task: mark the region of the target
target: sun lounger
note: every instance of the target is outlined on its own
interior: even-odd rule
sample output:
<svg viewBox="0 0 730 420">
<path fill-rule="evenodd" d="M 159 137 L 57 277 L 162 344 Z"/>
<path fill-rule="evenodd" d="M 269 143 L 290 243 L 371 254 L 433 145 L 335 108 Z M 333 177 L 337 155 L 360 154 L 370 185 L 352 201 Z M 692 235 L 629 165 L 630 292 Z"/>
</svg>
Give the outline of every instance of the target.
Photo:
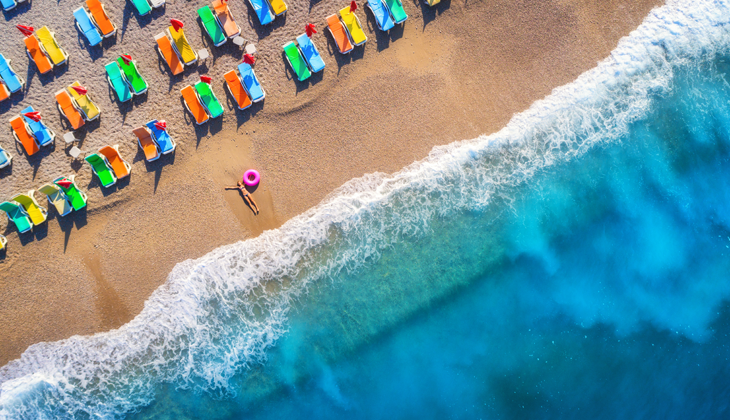
<svg viewBox="0 0 730 420">
<path fill-rule="evenodd" d="M 76 25 L 79 31 L 83 33 L 88 41 L 90 46 L 94 46 L 98 45 L 102 42 L 102 38 L 100 33 L 96 26 L 92 22 L 90 17 L 87 12 L 83 7 L 80 7 L 74 11 L 73 14 L 76 20 Z"/>
<path fill-rule="evenodd" d="M 117 63 L 115 62 L 110 62 L 105 67 L 107 74 L 107 80 L 110 86 L 114 91 L 120 102 L 125 102 L 131 100 L 133 96 L 129 86 Z"/>
<path fill-rule="evenodd" d="M 171 153 L 175 150 L 176 146 L 176 142 L 171 137 L 166 129 L 161 129 L 157 127 L 158 120 L 153 120 L 146 123 L 146 127 L 151 131 L 152 135 L 160 150 L 162 154 L 167 154 Z"/>
<path fill-rule="evenodd" d="M 34 197 L 34 190 L 30 190 L 27 194 L 19 194 L 10 199 L 11 201 L 20 204 L 25 210 L 34 226 L 39 225 L 47 220 L 47 210 L 38 204 Z"/>
<path fill-rule="evenodd" d="M 42 46 L 38 40 L 34 35 L 25 38 L 24 41 L 28 57 L 35 63 L 39 73 L 44 74 L 50 72 L 53 68 L 53 64 L 46 54 Z"/>
<path fill-rule="evenodd" d="M 186 109 L 193 115 L 195 122 L 199 125 L 208 121 L 209 117 L 204 106 L 202 104 L 195 89 L 192 86 L 188 85 L 181 90 L 181 94 L 183 98 Z"/>
<path fill-rule="evenodd" d="M 224 109 L 216 96 L 213 91 L 210 85 L 202 81 L 195 84 L 195 88 L 199 98 L 200 98 L 201 102 L 206 109 L 211 118 L 216 118 L 220 116 L 224 113 Z"/>
<path fill-rule="evenodd" d="M 115 184 L 117 180 L 106 158 L 102 155 L 94 153 L 85 157 L 85 159 L 91 166 L 93 171 L 97 176 L 102 186 L 106 188 Z"/>
<path fill-rule="evenodd" d="M 104 5 L 102 4 L 100 0 L 86 0 L 86 4 L 89 9 L 92 20 L 105 38 L 110 37 L 116 34 L 117 28 L 111 20 L 106 12 Z"/>
<path fill-rule="evenodd" d="M 323 60 L 316 47 L 310 38 L 305 33 L 296 38 L 299 47 L 311 71 L 316 73 L 324 69 L 325 65 Z"/>
<path fill-rule="evenodd" d="M 287 12 L 287 7 L 286 3 L 282 0 L 268 0 L 269 3 L 272 9 L 275 16 L 279 16 Z"/>
<path fill-rule="evenodd" d="M 1 53 L 0 56 L 0 77 L 3 81 L 7 88 L 11 93 L 17 92 L 23 88 L 25 82 L 14 72 L 11 66 L 11 60 L 7 60 Z"/>
<path fill-rule="evenodd" d="M 14 0 L 1 0 L 1 5 L 2 3 L 3 10 L 8 11 L 13 9 L 17 6 L 17 2 Z"/>
<path fill-rule="evenodd" d="M 327 18 L 327 22 L 329 31 L 337 45 L 340 53 L 346 54 L 352 51 L 354 47 L 353 46 L 348 35 L 346 26 L 341 21 L 337 15 L 333 14 Z"/>
<path fill-rule="evenodd" d="M 382 0 L 367 0 L 367 7 L 371 10 L 373 14 L 377 24 L 381 31 L 387 31 L 393 28 L 394 24 L 393 20 L 390 15 L 388 10 Z"/>
<path fill-rule="evenodd" d="M 3 80 L 1 78 L 0 80 L 0 102 L 4 101 L 10 97 L 11 93 L 6 86 Z"/>
<path fill-rule="evenodd" d="M 401 0 L 384 0 L 389 10 L 395 24 L 399 24 L 405 21 L 408 17 L 403 7 Z"/>
<path fill-rule="evenodd" d="M 252 105 L 252 103 L 246 91 L 243 86 L 240 78 L 236 74 L 235 70 L 232 70 L 224 74 L 224 78 L 226 81 L 226 85 L 230 94 L 231 94 L 235 101 L 238 109 L 242 110 L 247 108 Z"/>
<path fill-rule="evenodd" d="M 249 0 L 261 25 L 266 25 L 272 23 L 275 17 L 275 16 L 270 10 L 266 0 Z"/>
<path fill-rule="evenodd" d="M 148 89 L 148 84 L 140 74 L 138 70 L 136 65 L 136 61 L 132 60 L 127 64 L 121 57 L 116 60 L 120 69 L 121 68 L 124 73 L 126 80 L 129 84 L 134 94 L 139 95 L 145 93 Z"/>
<path fill-rule="evenodd" d="M 17 115 L 10 120 L 13 135 L 16 141 L 22 145 L 28 156 L 31 156 L 40 150 L 38 143 L 29 131 L 27 126 L 20 115 Z"/>
<path fill-rule="evenodd" d="M 184 70 L 184 66 L 180 60 L 178 54 L 174 51 L 171 43 L 168 37 L 163 32 L 155 36 L 155 39 L 157 43 L 157 49 L 160 56 L 167 64 L 172 74 L 175 75 L 180 74 Z"/>
<path fill-rule="evenodd" d="M 303 81 L 310 77 L 311 73 L 303 56 L 298 48 L 292 41 L 283 46 L 285 56 L 296 76 L 299 81 Z"/>
<path fill-rule="evenodd" d="M 29 216 L 25 210 L 20 205 L 12 203 L 6 201 L 1 203 L 0 204 L 0 210 L 4 211 L 8 215 L 8 220 L 13 222 L 18 230 L 19 233 L 27 232 L 31 230 L 33 226 L 33 224 Z"/>
<path fill-rule="evenodd" d="M 73 103 L 72 98 L 66 90 L 60 90 L 55 93 L 55 97 L 60 111 L 74 130 L 78 129 L 85 124 L 84 118 Z"/>
<path fill-rule="evenodd" d="M 39 191 L 47 196 L 48 202 L 54 206 L 60 216 L 64 216 L 70 213 L 73 209 L 66 195 L 58 186 L 51 184 L 47 184 L 40 187 Z"/>
<path fill-rule="evenodd" d="M 139 147 L 142 149 L 145 155 L 145 159 L 149 162 L 156 160 L 160 157 L 159 149 L 157 145 L 154 141 L 152 137 L 150 132 L 144 127 L 139 127 L 133 130 L 133 132 L 137 138 Z"/>
<path fill-rule="evenodd" d="M 239 71 L 243 85 L 252 101 L 253 102 L 259 102 L 265 98 L 265 93 L 260 84 L 259 80 L 258 80 L 252 67 L 246 63 L 242 63 L 237 66 Z"/>
<path fill-rule="evenodd" d="M 191 47 L 185 36 L 183 28 L 177 31 L 171 25 L 168 29 L 168 33 L 173 41 L 172 45 L 183 64 L 188 65 L 195 63 L 198 59 L 198 55 Z"/>
<path fill-rule="evenodd" d="M 67 62 L 69 56 L 67 52 L 60 47 L 55 37 L 55 33 L 51 32 L 45 25 L 35 32 L 36 35 L 48 56 L 55 65 L 61 65 Z"/>
<path fill-rule="evenodd" d="M 341 18 L 347 29 L 352 41 L 353 45 L 358 46 L 363 44 L 367 41 L 367 37 L 364 32 L 358 18 L 354 12 L 350 12 L 350 8 L 349 6 L 340 10 L 340 14 Z"/>
<path fill-rule="evenodd" d="M 233 38 L 239 35 L 241 31 L 240 27 L 238 26 L 233 17 L 227 4 L 221 0 L 214 0 L 212 3 L 216 16 L 223 29 L 224 32 L 228 38 Z"/>
<path fill-rule="evenodd" d="M 68 177 L 60 177 L 52 182 L 62 190 L 70 202 L 74 210 L 77 211 L 85 207 L 87 203 L 87 195 L 79 189 L 77 184 L 75 182 L 75 174 Z M 62 181 L 69 181 L 71 184 L 67 187 L 61 184 Z"/>
<path fill-rule="evenodd" d="M 23 118 L 29 129 L 32 134 L 40 145 L 41 146 L 46 146 L 52 144 L 55 139 L 55 133 L 47 127 L 43 121 L 35 121 L 32 119 L 23 115 Z M 34 108 L 31 105 L 21 111 L 21 114 L 35 112 Z"/>
<path fill-rule="evenodd" d="M 222 28 L 210 8 L 206 5 L 197 10 L 199 16 L 202 24 L 206 32 L 216 47 L 224 44 L 227 40 Z"/>
<path fill-rule="evenodd" d="M 9 165 L 10 165 L 11 161 L 12 161 L 12 157 L 8 152 L 1 148 L 0 149 L 0 168 L 3 168 Z"/>
<path fill-rule="evenodd" d="M 67 89 L 73 98 L 79 110 L 87 121 L 91 121 L 99 117 L 101 112 L 97 105 L 93 102 L 88 93 L 83 95 L 82 95 L 75 91 L 72 87 L 75 86 L 81 86 L 79 82 L 75 81 L 72 85 L 70 85 Z"/>
<path fill-rule="evenodd" d="M 140 16 L 144 16 L 150 13 L 152 9 L 150 5 L 147 0 L 130 0 L 135 7 Z"/>
<path fill-rule="evenodd" d="M 130 175 L 131 171 L 131 165 L 122 158 L 118 151 L 118 145 L 113 146 L 105 146 L 99 149 L 98 154 L 104 157 L 118 179 L 121 179 Z"/>
</svg>

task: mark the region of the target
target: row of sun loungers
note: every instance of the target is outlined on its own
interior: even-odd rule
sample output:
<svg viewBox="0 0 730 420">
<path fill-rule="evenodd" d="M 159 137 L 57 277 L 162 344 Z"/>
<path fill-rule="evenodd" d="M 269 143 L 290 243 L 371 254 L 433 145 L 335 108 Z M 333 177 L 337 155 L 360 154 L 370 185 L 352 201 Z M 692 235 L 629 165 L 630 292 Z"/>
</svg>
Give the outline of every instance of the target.
<svg viewBox="0 0 730 420">
<path fill-rule="evenodd" d="M 192 86 L 188 85 L 180 91 L 186 108 L 197 125 L 204 124 L 211 118 L 216 118 L 224 114 L 224 109 L 208 82 L 202 81 Z M 239 74 L 232 70 L 224 74 L 227 88 L 238 108 L 242 110 L 248 108 L 252 103 L 262 101 L 265 97 L 265 93 L 251 65 L 242 62 L 238 67 Z"/>
<path fill-rule="evenodd" d="M 44 26 L 33 33 L 31 33 L 24 39 L 27 55 L 35 64 L 40 74 L 44 74 L 52 70 L 56 66 L 64 64 L 67 62 L 69 56 L 67 52 L 61 48 L 56 39 L 54 33 L 49 30 L 46 26 Z"/>
<path fill-rule="evenodd" d="M 47 219 L 47 210 L 37 202 L 34 195 L 35 190 L 31 190 L 25 194 L 18 194 L 7 201 L 0 203 L 0 209 L 6 213 L 9 220 L 14 223 L 19 233 L 29 232 L 34 226 L 44 223 Z M 87 202 L 87 195 L 79 189 L 74 180 L 74 176 L 58 178 L 51 183 L 44 185 L 37 190 L 45 194 L 50 204 L 54 206 L 60 216 L 65 216 L 74 210 L 78 211 L 85 207 Z"/>
</svg>

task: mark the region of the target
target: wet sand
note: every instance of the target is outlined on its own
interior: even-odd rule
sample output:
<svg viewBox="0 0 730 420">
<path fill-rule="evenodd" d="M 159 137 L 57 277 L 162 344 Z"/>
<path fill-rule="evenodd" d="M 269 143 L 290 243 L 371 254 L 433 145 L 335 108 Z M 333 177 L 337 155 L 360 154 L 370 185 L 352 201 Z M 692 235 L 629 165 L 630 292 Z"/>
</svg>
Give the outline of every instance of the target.
<svg viewBox="0 0 730 420">
<path fill-rule="evenodd" d="M 120 30 L 100 47 L 87 47 L 74 27 L 72 11 L 82 3 L 37 1 L 23 4 L 0 20 L 0 51 L 28 83 L 24 93 L 0 104 L 0 116 L 6 125 L 0 144 L 14 156 L 12 167 L 0 170 L 0 198 L 6 199 L 64 175 L 76 174 L 78 183 L 89 195 L 88 209 L 62 218 L 50 208 L 48 222 L 20 236 L 13 225 L 0 220 L 0 232 L 9 238 L 8 250 L 0 258 L 0 365 L 19 356 L 30 344 L 116 328 L 139 314 L 152 291 L 162 284 L 176 263 L 274 228 L 312 206 L 349 179 L 374 171 L 392 172 L 427 155 L 431 147 L 500 130 L 512 115 L 596 65 L 661 1 L 657 0 L 569 0 L 481 1 L 445 0 L 433 9 L 411 0 L 403 2 L 410 19 L 387 35 L 377 31 L 372 15 L 361 3 L 357 12 L 370 40 L 347 56 L 338 55 L 326 29 L 325 18 L 348 4 L 342 0 L 290 0 L 288 14 L 265 29 L 252 19 L 252 7 L 241 0 L 229 0 L 230 7 L 246 38 L 258 46 L 256 72 L 266 92 L 266 100 L 244 111 L 235 110 L 223 87 L 223 74 L 240 63 L 241 49 L 230 42 L 213 48 L 194 17 L 205 1 L 168 0 L 166 7 L 140 19 L 128 1 L 107 1 L 105 7 Z M 71 158 L 61 136 L 66 131 L 52 94 L 76 80 L 86 86 L 102 110 L 102 117 L 76 132 L 82 150 L 92 152 L 105 145 L 119 144 L 121 155 L 133 164 L 132 175 L 110 189 L 102 189 L 87 163 Z M 170 18 L 181 19 L 193 48 L 207 48 L 212 56 L 173 78 L 154 52 L 154 35 L 166 29 Z M 54 148 L 27 158 L 13 143 L 6 121 L 30 104 L 41 111 L 46 124 L 59 135 Z M 69 64 L 43 76 L 28 61 L 17 25 L 49 26 L 71 57 Z M 325 61 L 326 69 L 304 83 L 294 82 L 280 47 L 303 32 L 306 22 L 316 23 L 319 32 L 313 38 Z M 103 66 L 121 54 L 132 54 L 150 86 L 149 92 L 127 104 L 116 103 L 108 87 Z M 213 89 L 227 109 L 223 117 L 196 127 L 183 109 L 179 90 L 205 73 L 213 77 Z M 179 146 L 175 153 L 148 164 L 139 150 L 132 129 L 153 118 L 165 119 Z M 235 183 L 246 168 L 257 168 L 263 179 L 253 195 L 262 211 L 256 217 L 237 192 L 222 189 Z M 36 192 L 37 201 L 47 207 L 45 196 Z"/>
</svg>

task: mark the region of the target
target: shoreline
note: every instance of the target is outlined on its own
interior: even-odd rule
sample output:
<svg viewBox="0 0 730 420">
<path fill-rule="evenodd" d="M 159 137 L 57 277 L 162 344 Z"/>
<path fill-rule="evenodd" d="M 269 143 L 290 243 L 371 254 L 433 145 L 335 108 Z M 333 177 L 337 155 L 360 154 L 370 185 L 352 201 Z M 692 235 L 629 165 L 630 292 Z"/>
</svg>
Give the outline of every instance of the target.
<svg viewBox="0 0 730 420">
<path fill-rule="evenodd" d="M 30 81 L 27 96 L 11 105 L 0 103 L 0 113 L 8 118 L 29 104 L 42 104 L 52 129 L 59 131 L 60 124 L 47 97 L 55 86 L 85 77 L 104 114 L 99 125 L 88 130 L 82 149 L 88 150 L 119 142 L 123 156 L 135 164 L 129 184 L 103 192 L 85 164 L 71 164 L 91 198 L 85 217 L 52 217 L 22 245 L 14 228 L 8 229 L 9 251 L 0 262 L 0 317 L 6 320 L 0 328 L 0 366 L 18 357 L 29 344 L 117 328 L 139 313 L 150 293 L 164 282 L 175 263 L 204 255 L 212 249 L 260 234 L 311 207 L 347 180 L 373 171 L 392 172 L 427 155 L 431 147 L 499 130 L 513 115 L 594 66 L 660 2 L 647 0 L 634 5 L 618 0 L 595 5 L 582 1 L 556 1 L 549 4 L 475 3 L 443 3 L 434 10 L 406 3 L 409 19 L 404 28 L 388 37 L 374 33 L 372 16 L 362 8 L 358 12 L 370 38 L 364 49 L 353 51 L 350 57 L 332 56 L 332 43 L 321 22 L 340 5 L 327 0 L 311 5 L 291 1 L 286 24 L 262 31 L 256 72 L 268 94 L 265 102 L 245 111 L 233 111 L 220 81 L 238 60 L 229 44 L 222 51 L 208 47 L 212 57 L 207 64 L 186 72 L 172 84 L 168 73 L 155 70 L 149 57 L 154 35 L 172 17 L 185 16 L 192 33 L 187 36 L 198 48 L 203 44 L 191 14 L 197 8 L 188 2 L 168 5 L 164 15 L 156 15 L 140 29 L 116 4 L 109 10 L 113 19 L 125 16 L 126 32 L 86 69 L 74 63 L 61 75 Z M 140 58 L 141 71 L 153 86 L 170 87 L 169 94 L 157 95 L 153 92 L 124 112 L 104 94 L 106 81 L 98 77 L 100 67 L 133 42 L 132 55 Z M 0 193 L 5 197 L 47 183 L 59 170 L 72 173 L 61 143 L 41 160 L 29 159 L 11 150 L 6 137 L 1 144 L 15 156 L 11 175 L 0 171 Z M 301 33 L 306 19 L 319 23 L 316 42 L 328 68 L 312 83 L 296 84 L 281 57 L 279 45 Z M 179 89 L 204 72 L 214 77 L 214 90 L 227 109 L 223 119 L 198 128 L 188 123 L 178 97 Z M 163 113 L 179 145 L 176 154 L 145 164 L 131 134 L 132 127 Z M 34 19 L 51 27 L 77 63 L 89 58 L 89 51 L 75 44 L 75 29 L 66 22 L 72 6 L 60 4 L 49 12 L 35 6 L 1 23 L 6 30 Z M 262 211 L 255 217 L 235 192 L 221 190 L 250 166 L 262 172 L 263 182 L 253 194 Z M 0 43 L 0 52 L 13 57 L 15 70 L 25 78 L 20 33 Z M 251 8 L 241 2 L 231 2 L 231 8 L 248 39 L 257 35 L 246 19 Z M 44 14 L 52 13 L 63 8 L 63 22 L 42 22 Z M 471 48 L 476 40 L 485 41 L 483 49 Z M 487 23 L 481 27 L 468 20 L 475 17 Z"/>
</svg>

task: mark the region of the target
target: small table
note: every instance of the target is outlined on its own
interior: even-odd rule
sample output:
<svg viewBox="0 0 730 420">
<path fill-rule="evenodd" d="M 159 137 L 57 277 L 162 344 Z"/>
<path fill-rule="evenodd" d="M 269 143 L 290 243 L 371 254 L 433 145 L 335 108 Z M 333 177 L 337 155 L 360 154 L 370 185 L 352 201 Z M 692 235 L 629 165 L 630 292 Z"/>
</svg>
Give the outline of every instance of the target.
<svg viewBox="0 0 730 420">
<path fill-rule="evenodd" d="M 238 46 L 242 46 L 245 42 L 244 38 L 240 37 L 242 36 L 237 36 L 232 39 L 232 41 L 233 43 Z"/>
<path fill-rule="evenodd" d="M 247 44 L 245 48 L 245 52 L 249 54 L 255 54 L 256 52 L 256 48 L 254 44 Z"/>
<path fill-rule="evenodd" d="M 64 134 L 63 137 L 64 140 L 67 144 L 72 143 L 77 140 L 72 132 L 68 132 Z"/>
<path fill-rule="evenodd" d="M 198 53 L 199 58 L 203 60 L 207 59 L 209 56 L 207 49 L 201 49 Z"/>
<path fill-rule="evenodd" d="M 69 154 L 75 159 L 79 157 L 79 156 L 82 152 L 78 147 L 74 146 L 69 150 Z"/>
</svg>

